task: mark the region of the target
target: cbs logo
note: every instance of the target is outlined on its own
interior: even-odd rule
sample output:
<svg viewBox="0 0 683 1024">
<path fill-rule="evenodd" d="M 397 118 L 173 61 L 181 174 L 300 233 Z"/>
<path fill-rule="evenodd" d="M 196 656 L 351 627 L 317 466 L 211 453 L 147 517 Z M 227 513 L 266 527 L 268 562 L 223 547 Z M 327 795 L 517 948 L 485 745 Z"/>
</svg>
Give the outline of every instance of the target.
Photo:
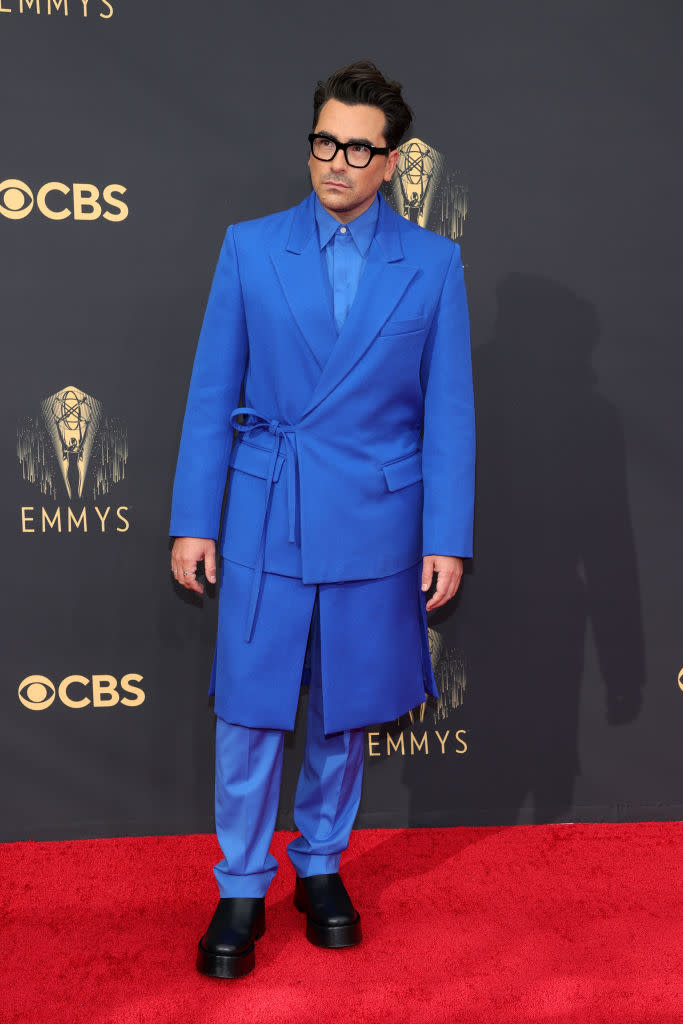
<svg viewBox="0 0 683 1024">
<path fill-rule="evenodd" d="M 129 707 L 141 706 L 145 699 L 145 693 L 139 686 L 133 685 L 141 682 L 143 678 L 140 674 L 131 673 L 122 677 L 120 682 L 112 675 L 94 675 L 90 678 L 77 674 L 67 676 L 56 686 L 48 677 L 41 675 L 31 675 L 22 680 L 18 689 L 18 697 L 23 706 L 31 710 L 43 710 L 52 705 L 56 698 L 69 709 L 80 709 L 90 705 L 97 708 L 114 706 L 120 703 Z"/>
<path fill-rule="evenodd" d="M 124 186 L 113 184 L 105 186 L 102 192 L 93 184 L 74 183 L 71 187 L 59 182 L 49 182 L 41 186 L 35 196 L 27 184 L 21 180 L 8 178 L 0 183 L 0 214 L 8 219 L 17 220 L 26 218 L 36 206 L 43 216 L 51 220 L 63 220 L 73 215 L 74 220 L 91 221 L 101 217 L 112 222 L 124 221 L 128 215 L 128 207 L 119 197 L 127 191 Z"/>
</svg>

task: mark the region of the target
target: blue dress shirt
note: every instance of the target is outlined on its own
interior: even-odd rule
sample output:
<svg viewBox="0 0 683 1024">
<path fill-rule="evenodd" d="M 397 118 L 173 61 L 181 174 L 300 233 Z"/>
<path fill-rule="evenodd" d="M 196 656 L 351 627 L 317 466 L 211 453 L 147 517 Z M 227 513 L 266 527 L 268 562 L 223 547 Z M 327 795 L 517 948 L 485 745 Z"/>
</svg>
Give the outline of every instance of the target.
<svg viewBox="0 0 683 1024">
<path fill-rule="evenodd" d="M 321 251 L 324 258 L 330 285 L 333 312 L 337 331 L 341 331 L 355 297 L 365 265 L 369 248 L 375 233 L 378 219 L 379 205 L 377 197 L 366 211 L 349 223 L 343 225 L 327 212 L 316 197 L 315 202 L 315 214 Z"/>
</svg>

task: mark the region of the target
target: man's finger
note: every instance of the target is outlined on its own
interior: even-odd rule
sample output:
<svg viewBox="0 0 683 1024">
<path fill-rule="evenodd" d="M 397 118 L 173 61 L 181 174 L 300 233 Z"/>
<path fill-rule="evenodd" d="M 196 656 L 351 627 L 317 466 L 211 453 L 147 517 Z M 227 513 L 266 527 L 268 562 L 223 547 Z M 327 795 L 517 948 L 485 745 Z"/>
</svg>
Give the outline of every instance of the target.
<svg viewBox="0 0 683 1024">
<path fill-rule="evenodd" d="M 437 585 L 437 588 L 435 592 L 427 603 L 426 608 L 428 611 L 438 607 L 445 602 L 447 590 L 445 584 L 441 579 L 439 574 Z"/>
<path fill-rule="evenodd" d="M 203 586 L 196 580 L 196 562 L 185 561 L 180 564 L 180 572 L 178 578 L 179 582 L 187 589 L 194 591 L 198 593 L 203 593 Z"/>
<path fill-rule="evenodd" d="M 432 561 L 428 559 L 423 559 L 422 580 L 421 588 L 423 592 L 428 591 L 432 583 L 434 567 Z"/>
<path fill-rule="evenodd" d="M 206 554 L 204 559 L 205 567 L 205 575 L 207 580 L 212 584 L 216 582 L 216 561 L 214 553 L 210 555 Z"/>
</svg>

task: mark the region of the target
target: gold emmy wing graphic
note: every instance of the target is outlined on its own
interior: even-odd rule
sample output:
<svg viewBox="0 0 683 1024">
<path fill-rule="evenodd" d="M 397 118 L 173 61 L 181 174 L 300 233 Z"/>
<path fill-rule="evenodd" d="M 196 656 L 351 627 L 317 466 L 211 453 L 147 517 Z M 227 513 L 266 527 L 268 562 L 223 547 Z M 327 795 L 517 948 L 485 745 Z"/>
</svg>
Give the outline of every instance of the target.
<svg viewBox="0 0 683 1024">
<path fill-rule="evenodd" d="M 435 679 L 439 693 L 439 700 L 434 712 L 435 721 L 447 717 L 450 711 L 462 705 L 465 690 L 467 684 L 465 659 L 462 653 L 453 648 L 444 640 L 443 636 L 432 628 L 428 628 L 429 648 Z"/>
<path fill-rule="evenodd" d="M 428 626 L 429 653 L 439 696 L 437 703 L 430 699 L 396 720 L 397 725 L 402 729 L 408 724 L 424 723 L 427 709 L 431 712 L 435 725 L 449 716 L 452 711 L 462 705 L 467 683 L 466 659 L 463 653 L 447 643 L 442 634 Z"/>
<path fill-rule="evenodd" d="M 468 209 L 468 187 L 460 181 L 458 173 L 449 169 L 444 155 L 429 144 L 417 138 L 413 138 L 401 145 L 396 170 L 391 181 L 383 186 L 383 194 L 394 210 L 407 219 L 455 241 L 461 236 Z"/>
<path fill-rule="evenodd" d="M 118 420 L 104 417 L 101 402 L 77 387 L 70 384 L 42 401 L 38 418 L 24 418 L 18 428 L 17 451 L 23 479 L 37 485 L 42 493 L 56 499 L 63 486 L 69 502 L 85 500 L 84 495 L 96 499 L 110 490 L 111 486 L 124 478 L 128 453 L 127 432 Z M 86 489 L 89 468 L 89 483 Z"/>
<path fill-rule="evenodd" d="M 467 682 L 465 658 L 463 654 L 448 644 L 440 633 L 429 626 L 428 630 L 429 650 L 435 680 L 439 694 L 436 704 L 430 703 L 429 708 L 436 723 L 448 717 L 451 711 L 462 705 Z M 419 707 L 407 713 L 411 724 L 424 721 L 428 704 L 425 700 Z M 405 720 L 398 719 L 399 724 L 405 724 Z"/>
</svg>

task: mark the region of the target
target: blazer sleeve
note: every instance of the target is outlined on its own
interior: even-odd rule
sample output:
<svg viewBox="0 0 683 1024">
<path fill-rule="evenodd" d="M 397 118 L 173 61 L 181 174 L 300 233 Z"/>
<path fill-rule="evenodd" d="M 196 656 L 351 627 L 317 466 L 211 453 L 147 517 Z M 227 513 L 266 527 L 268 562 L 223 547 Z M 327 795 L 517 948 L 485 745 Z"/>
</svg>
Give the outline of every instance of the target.
<svg viewBox="0 0 683 1024">
<path fill-rule="evenodd" d="M 421 377 L 424 396 L 424 418 L 422 464 L 424 491 L 423 530 L 423 555 L 449 555 L 467 557 L 472 556 L 473 534 L 475 448 L 475 426 L 468 308 L 459 246 L 454 244 L 441 295 L 423 354 Z"/>
<path fill-rule="evenodd" d="M 214 275 L 196 351 L 183 425 L 173 490 L 170 532 L 172 536 L 187 536 L 217 539 L 233 434 L 229 415 L 238 404 L 248 356 L 248 339 L 233 226 L 227 229 Z"/>
</svg>

